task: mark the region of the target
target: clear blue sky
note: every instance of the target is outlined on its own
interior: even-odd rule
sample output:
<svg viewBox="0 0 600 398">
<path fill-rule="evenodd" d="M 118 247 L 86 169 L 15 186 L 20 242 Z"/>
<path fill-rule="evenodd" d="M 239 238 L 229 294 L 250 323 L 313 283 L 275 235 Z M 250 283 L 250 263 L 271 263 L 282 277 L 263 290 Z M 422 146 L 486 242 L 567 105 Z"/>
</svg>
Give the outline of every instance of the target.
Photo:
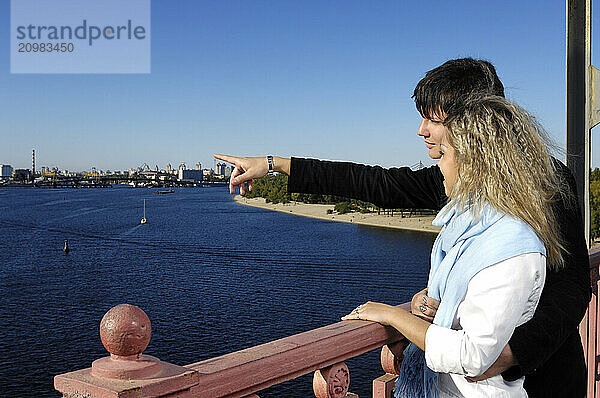
<svg viewBox="0 0 600 398">
<path fill-rule="evenodd" d="M 120 170 L 146 163 L 164 168 L 167 163 L 212 166 L 212 152 L 253 155 L 292 155 L 354 161 L 385 166 L 409 165 L 422 161 L 430 165 L 422 140 L 415 134 L 420 118 L 410 97 L 414 86 L 426 71 L 451 58 L 470 56 L 493 61 L 506 88 L 507 96 L 536 114 L 560 146 L 564 146 L 565 114 L 565 1 L 354 1 L 240 1 L 152 0 L 152 73 L 147 75 L 10 75 L 10 1 L 0 0 L 1 31 L 0 72 L 0 125 L 1 132 L 0 162 L 19 168 L 30 167 L 30 149 L 36 148 L 38 166 L 56 166 L 68 170 L 99 169 Z M 593 43 L 593 63 L 600 64 L 600 37 L 596 34 Z M 600 29 L 600 3 L 594 2 L 595 33 Z M 593 153 L 593 165 L 600 166 L 600 150 Z M 597 127 L 592 134 L 596 145 L 600 139 Z"/>
</svg>

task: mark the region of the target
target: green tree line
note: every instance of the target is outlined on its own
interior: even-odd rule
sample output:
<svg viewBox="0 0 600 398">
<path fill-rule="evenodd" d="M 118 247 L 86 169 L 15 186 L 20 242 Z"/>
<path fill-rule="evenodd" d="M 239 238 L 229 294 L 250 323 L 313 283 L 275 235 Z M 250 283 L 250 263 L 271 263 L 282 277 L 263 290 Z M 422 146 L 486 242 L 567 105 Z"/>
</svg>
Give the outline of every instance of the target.
<svg viewBox="0 0 600 398">
<path fill-rule="evenodd" d="M 331 204 L 335 205 L 335 210 L 338 214 L 342 214 L 354 211 L 365 213 L 373 211 L 376 207 L 370 203 L 362 201 L 331 195 L 310 194 L 298 193 L 289 193 L 287 190 L 288 176 L 284 174 L 277 174 L 272 178 L 264 177 L 254 180 L 253 185 L 253 190 L 245 195 L 250 198 L 257 197 L 263 197 L 269 203 L 288 203 L 292 201 L 314 204 Z"/>
</svg>

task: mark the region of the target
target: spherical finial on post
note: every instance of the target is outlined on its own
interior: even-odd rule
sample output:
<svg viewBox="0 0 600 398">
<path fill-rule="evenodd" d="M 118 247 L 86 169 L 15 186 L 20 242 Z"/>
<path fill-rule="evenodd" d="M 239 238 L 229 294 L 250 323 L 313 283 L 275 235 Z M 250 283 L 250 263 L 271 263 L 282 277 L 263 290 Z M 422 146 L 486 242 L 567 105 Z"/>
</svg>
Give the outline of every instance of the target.
<svg viewBox="0 0 600 398">
<path fill-rule="evenodd" d="M 162 367 L 160 360 L 151 356 L 142 354 L 149 344 L 151 333 L 151 325 L 148 316 L 138 307 L 128 304 L 120 304 L 109 310 L 104 316 L 100 325 L 100 335 L 103 345 L 112 356 L 99 359 L 92 363 L 92 373 L 97 376 L 116 379 L 144 379 L 152 377 L 159 373 Z"/>
<path fill-rule="evenodd" d="M 138 307 L 128 304 L 120 304 L 109 310 L 104 316 L 100 325 L 100 335 L 102 343 L 109 353 L 114 357 L 120 358 L 139 357 L 148 346 L 151 336 L 151 324 L 149 319 L 145 312 Z"/>
</svg>

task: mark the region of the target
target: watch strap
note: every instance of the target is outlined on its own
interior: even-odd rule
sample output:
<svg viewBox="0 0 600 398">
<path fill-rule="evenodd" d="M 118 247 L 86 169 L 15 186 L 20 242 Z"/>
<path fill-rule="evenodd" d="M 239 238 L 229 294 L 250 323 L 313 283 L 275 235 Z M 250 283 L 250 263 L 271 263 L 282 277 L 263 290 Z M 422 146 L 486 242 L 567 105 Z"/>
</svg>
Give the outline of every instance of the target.
<svg viewBox="0 0 600 398">
<path fill-rule="evenodd" d="M 274 174 L 274 165 L 273 156 L 269 155 L 268 157 L 267 155 L 268 169 L 268 174 L 269 176 L 273 176 Z"/>
</svg>

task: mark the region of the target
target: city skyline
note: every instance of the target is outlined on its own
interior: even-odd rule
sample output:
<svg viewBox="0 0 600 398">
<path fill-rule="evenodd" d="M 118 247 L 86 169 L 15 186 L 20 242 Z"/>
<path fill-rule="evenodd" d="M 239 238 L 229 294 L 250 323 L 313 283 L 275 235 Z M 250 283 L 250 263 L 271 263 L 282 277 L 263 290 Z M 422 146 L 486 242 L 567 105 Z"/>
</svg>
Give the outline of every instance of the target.
<svg viewBox="0 0 600 398">
<path fill-rule="evenodd" d="M 33 171 L 37 174 L 48 172 L 73 173 L 94 172 L 99 172 L 109 174 L 112 172 L 120 173 L 120 172 L 143 171 L 157 171 L 175 174 L 179 169 L 190 170 L 201 170 L 212 171 L 218 174 L 224 174 L 224 171 L 227 167 L 233 169 L 233 165 L 214 159 L 212 164 L 203 166 L 201 162 L 197 162 L 189 166 L 184 162 L 169 162 L 163 167 L 156 164 L 153 166 L 145 162 L 140 165 L 128 167 L 122 169 L 110 168 L 98 168 L 92 165 L 84 169 L 70 170 L 59 165 L 52 166 L 42 165 L 36 166 L 37 162 L 35 159 L 35 149 L 33 149 L 31 154 L 32 158 L 29 167 L 13 167 L 13 165 L 6 163 L 0 163 L 0 166 L 7 167 L 17 170 L 24 170 Z"/>
<path fill-rule="evenodd" d="M 490 2 L 456 1 L 451 8 L 441 1 L 424 4 L 383 1 L 374 5 L 356 1 L 340 3 L 312 1 L 297 3 L 258 1 L 252 3 L 204 1 L 152 2 L 152 73 L 136 75 L 104 74 L 10 74 L 10 1 L 0 3 L 0 13 L 3 17 L 0 83 L 4 94 L 0 98 L 3 144 L 0 148 L 0 163 L 30 169 L 30 150 L 36 148 L 39 165 L 71 170 L 99 169 L 122 170 L 146 163 L 152 166 L 178 163 L 213 165 L 212 154 L 302 156 L 380 164 L 386 167 L 419 163 L 433 164 L 416 132 L 420 118 L 410 97 L 416 83 L 426 71 L 451 58 L 466 56 L 488 59 L 495 64 L 508 96 L 536 115 L 560 147 L 565 147 L 565 5 L 561 2 Z M 599 65 L 600 41 L 592 41 L 593 64 Z M 600 152 L 592 152 L 592 167 L 600 167 Z M 592 25 L 599 26 L 600 8 L 595 7 Z M 598 127 L 592 133 L 592 148 L 597 146 Z"/>
</svg>

